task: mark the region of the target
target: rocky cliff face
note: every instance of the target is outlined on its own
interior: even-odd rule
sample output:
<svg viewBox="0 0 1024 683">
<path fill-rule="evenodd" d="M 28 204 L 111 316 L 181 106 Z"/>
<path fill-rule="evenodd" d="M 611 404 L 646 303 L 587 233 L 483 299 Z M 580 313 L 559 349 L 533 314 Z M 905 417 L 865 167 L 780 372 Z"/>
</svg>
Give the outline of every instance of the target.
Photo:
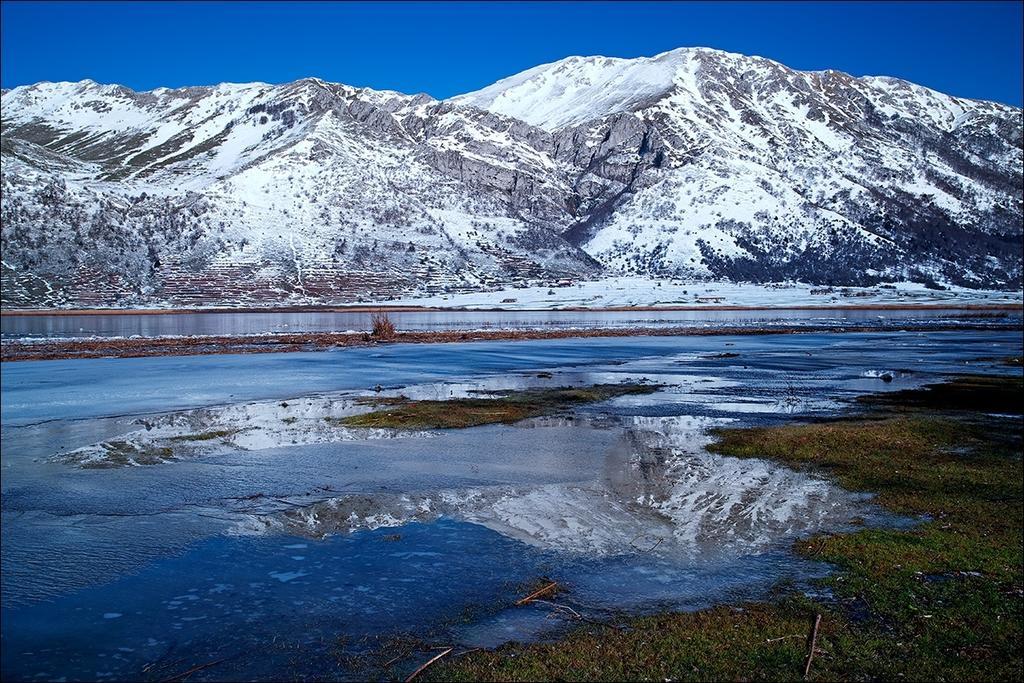
<svg viewBox="0 0 1024 683">
<path fill-rule="evenodd" d="M 748 280 L 801 279 L 813 282 L 855 284 L 894 279 L 1019 288 L 1021 280 L 1022 162 L 1021 110 L 999 104 L 954 98 L 893 78 L 856 78 L 834 71 L 802 73 L 770 61 L 711 50 L 680 49 L 648 59 L 571 58 L 530 70 L 454 101 L 525 119 L 555 135 L 555 157 L 581 170 L 575 185 L 584 212 L 562 235 L 610 268 L 630 272 L 707 276 Z"/>
<path fill-rule="evenodd" d="M 308 80 L 283 85 L 247 84 L 146 92 L 88 82 L 27 85 L 3 93 L 2 176 L 3 301 L 7 305 L 253 304 L 386 298 L 419 291 L 457 291 L 553 277 L 590 277 L 606 272 L 766 281 L 793 279 L 845 285 L 900 280 L 1021 288 L 1022 152 L 1021 109 L 955 98 L 897 80 L 793 71 L 772 61 L 686 48 L 648 59 L 572 58 L 529 70 L 479 91 L 445 101 Z"/>
</svg>

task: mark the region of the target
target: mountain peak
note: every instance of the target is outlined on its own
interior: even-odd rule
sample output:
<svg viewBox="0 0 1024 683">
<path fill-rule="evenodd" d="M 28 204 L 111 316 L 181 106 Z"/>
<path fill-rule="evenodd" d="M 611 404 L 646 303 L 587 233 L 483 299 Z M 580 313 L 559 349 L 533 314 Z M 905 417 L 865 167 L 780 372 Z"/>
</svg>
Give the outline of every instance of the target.
<svg viewBox="0 0 1024 683">
<path fill-rule="evenodd" d="M 549 131 L 575 124 L 613 112 L 627 110 L 632 103 L 662 95 L 672 88 L 679 67 L 689 54 L 685 49 L 663 53 L 654 57 L 630 59 L 599 56 L 573 56 L 548 64 L 541 65 L 498 81 L 492 85 L 477 91 L 451 98 L 454 104 L 472 106 L 520 119 Z"/>
<path fill-rule="evenodd" d="M 576 125 L 610 114 L 633 110 L 636 106 L 651 103 L 669 94 L 678 86 L 694 88 L 696 73 L 704 63 L 718 63 L 735 65 L 746 63 L 753 67 L 770 65 L 775 69 L 783 66 L 762 57 L 751 57 L 707 47 L 681 47 L 648 57 L 624 58 L 600 56 L 573 56 L 535 67 L 501 80 L 483 89 L 451 98 L 452 103 L 473 106 L 520 119 L 550 131 Z"/>
<path fill-rule="evenodd" d="M 637 111 L 681 90 L 699 99 L 705 86 L 717 88 L 739 88 L 738 84 L 756 80 L 759 92 L 770 99 L 775 92 L 789 88 L 805 89 L 824 79 L 832 86 L 874 91 L 874 96 L 919 110 L 919 103 L 943 112 L 942 120 L 950 119 L 944 112 L 975 101 L 957 98 L 896 78 L 882 76 L 856 77 L 836 70 L 798 71 L 766 57 L 748 56 L 707 47 L 681 47 L 649 57 L 625 58 L 598 56 L 573 56 L 532 68 L 500 80 L 482 89 L 451 98 L 453 104 L 473 106 L 520 119 L 549 131 L 572 127 L 616 113 Z M 994 103 L 984 103 L 1005 112 L 1014 108 Z"/>
</svg>

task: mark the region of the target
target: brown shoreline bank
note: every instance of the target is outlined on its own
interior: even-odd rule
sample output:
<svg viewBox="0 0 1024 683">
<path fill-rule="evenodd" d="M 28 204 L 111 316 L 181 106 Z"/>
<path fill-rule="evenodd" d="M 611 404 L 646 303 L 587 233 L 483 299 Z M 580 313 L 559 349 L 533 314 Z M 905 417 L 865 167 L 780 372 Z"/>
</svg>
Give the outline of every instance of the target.
<svg viewBox="0 0 1024 683">
<path fill-rule="evenodd" d="M 741 305 L 722 304 L 718 305 L 640 306 L 534 308 L 513 309 L 509 308 L 423 307 L 419 306 L 387 305 L 247 307 L 229 308 L 222 307 L 165 309 L 12 309 L 0 310 L 0 317 L 114 315 L 156 315 L 254 313 L 376 313 L 431 312 L 454 313 L 472 312 L 517 313 L 599 312 L 748 311 L 886 310 L 901 311 L 925 310 L 1006 311 L 1024 310 L 1024 303 L 979 303 L 975 304 L 931 302 L 927 303 L 854 303 L 787 306 Z"/>
<path fill-rule="evenodd" d="M 506 330 L 399 332 L 390 340 L 379 340 L 366 333 L 303 333 L 250 336 L 206 336 L 117 339 L 61 340 L 38 342 L 5 342 L 0 345 L 0 358 L 3 362 L 87 358 L 124 358 L 135 357 L 321 351 L 328 349 L 402 343 L 449 343 L 479 341 L 515 341 L 578 338 L 651 336 L 712 336 L 817 333 L 954 331 L 1024 331 L 1020 324 L 964 324 L 960 325 L 909 325 L 896 328 L 879 326 L 834 327 L 830 326 L 717 328 L 713 329 L 683 327 L 661 328 L 608 328 L 565 330 Z"/>
</svg>

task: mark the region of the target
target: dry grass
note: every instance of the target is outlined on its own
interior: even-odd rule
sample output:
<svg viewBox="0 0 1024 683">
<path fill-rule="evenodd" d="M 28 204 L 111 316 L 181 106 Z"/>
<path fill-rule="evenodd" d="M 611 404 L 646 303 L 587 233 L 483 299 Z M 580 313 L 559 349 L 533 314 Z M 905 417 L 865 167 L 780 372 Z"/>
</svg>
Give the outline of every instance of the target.
<svg viewBox="0 0 1024 683">
<path fill-rule="evenodd" d="M 624 383 L 578 387 L 566 387 L 508 392 L 498 398 L 469 398 L 440 401 L 431 400 L 415 401 L 397 399 L 380 399 L 380 405 L 394 406 L 387 409 L 337 419 L 327 418 L 333 423 L 350 427 L 410 429 L 461 428 L 498 423 L 513 423 L 526 418 L 555 413 L 575 405 L 601 401 L 623 395 L 653 393 L 660 385 Z"/>
<path fill-rule="evenodd" d="M 380 311 L 372 315 L 372 336 L 380 340 L 393 340 L 396 335 L 396 329 L 387 312 Z"/>
</svg>

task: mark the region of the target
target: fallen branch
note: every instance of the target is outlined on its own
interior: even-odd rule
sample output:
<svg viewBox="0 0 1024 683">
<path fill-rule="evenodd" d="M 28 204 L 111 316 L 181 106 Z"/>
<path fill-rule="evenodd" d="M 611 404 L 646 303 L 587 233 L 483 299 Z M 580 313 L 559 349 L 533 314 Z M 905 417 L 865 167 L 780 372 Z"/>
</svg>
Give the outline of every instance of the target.
<svg viewBox="0 0 1024 683">
<path fill-rule="evenodd" d="M 768 639 L 764 643 L 772 643 L 792 638 L 796 638 L 805 637 L 800 634 L 792 634 L 790 635 L 784 636 L 776 638 Z"/>
<path fill-rule="evenodd" d="M 405 683 L 409 683 L 415 679 L 420 674 L 435 662 L 442 658 L 451 652 L 455 648 L 449 647 L 423 664 L 412 673 L 405 681 Z"/>
<path fill-rule="evenodd" d="M 803 676 L 805 680 L 808 678 L 814 655 L 819 628 L 821 620 L 821 614 L 816 614 L 814 618 L 807 642 L 807 651 Z"/>
<path fill-rule="evenodd" d="M 410 653 L 403 653 L 394 657 L 386 662 L 383 666 L 385 670 L 387 669 L 396 662 L 404 657 L 408 656 Z"/>
<path fill-rule="evenodd" d="M 515 604 L 517 607 L 528 603 L 549 592 L 558 586 L 557 582 L 552 582 L 531 594 L 519 600 Z"/>
</svg>

